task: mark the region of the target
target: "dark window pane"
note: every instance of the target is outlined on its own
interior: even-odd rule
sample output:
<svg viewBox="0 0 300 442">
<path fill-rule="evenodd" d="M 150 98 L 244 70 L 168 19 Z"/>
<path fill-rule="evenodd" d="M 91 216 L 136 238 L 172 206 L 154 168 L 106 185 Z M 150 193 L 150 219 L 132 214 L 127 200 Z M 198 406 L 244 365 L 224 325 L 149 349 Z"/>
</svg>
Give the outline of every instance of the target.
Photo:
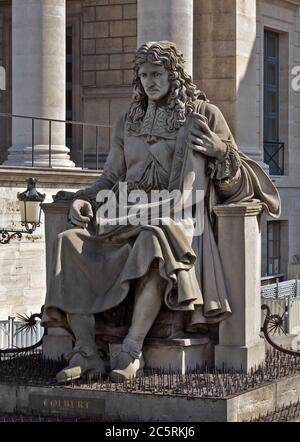
<svg viewBox="0 0 300 442">
<path fill-rule="evenodd" d="M 268 247 L 268 255 L 270 259 L 273 258 L 273 243 L 270 241 L 269 240 Z"/>
<path fill-rule="evenodd" d="M 269 118 L 268 121 L 267 130 L 268 128 L 268 140 L 266 141 L 276 141 L 277 139 L 277 121 L 274 119 Z M 274 145 L 274 149 L 276 148 L 277 150 L 277 146 L 275 147 Z"/>
<path fill-rule="evenodd" d="M 72 91 L 67 91 L 66 96 L 66 103 L 67 109 L 71 109 L 72 107 Z"/>
<path fill-rule="evenodd" d="M 273 58 L 277 57 L 277 34 L 275 34 L 269 33 L 268 38 L 268 54 L 266 54 L 270 57 L 274 57 Z"/>
<path fill-rule="evenodd" d="M 66 53 L 68 54 L 72 54 L 72 27 L 67 27 L 66 30 Z"/>
<path fill-rule="evenodd" d="M 268 141 L 279 142 L 279 53 L 278 49 L 279 45 L 279 34 L 271 31 L 265 30 L 265 48 L 264 71 L 264 140 Z M 267 158 L 269 152 L 272 154 L 268 145 L 267 150 Z M 271 168 L 270 161 L 272 162 L 271 158 L 268 163 Z"/>
<path fill-rule="evenodd" d="M 268 112 L 272 113 L 276 113 L 277 109 L 276 108 L 276 93 L 272 91 L 268 91 L 267 94 L 267 108 Z"/>
<path fill-rule="evenodd" d="M 272 241 L 273 239 L 273 225 L 272 223 L 268 223 L 268 237 L 269 241 Z"/>
<path fill-rule="evenodd" d="M 279 220 L 274 222 L 267 222 L 267 230 L 268 234 L 267 236 L 268 240 L 267 249 L 267 271 L 269 275 L 276 274 L 280 272 L 280 224 Z"/>
<path fill-rule="evenodd" d="M 274 241 L 277 245 L 279 241 L 279 227 L 276 223 L 274 226 L 275 226 L 274 231 Z"/>
<path fill-rule="evenodd" d="M 269 63 L 267 68 L 268 72 L 267 73 L 267 77 L 268 85 L 275 86 L 277 86 L 276 65 L 274 64 Z"/>
<path fill-rule="evenodd" d="M 66 82 L 72 82 L 72 65 L 71 63 L 67 63 L 66 68 Z"/>
<path fill-rule="evenodd" d="M 66 134 L 67 138 L 71 138 L 72 136 L 72 125 L 70 124 L 66 124 Z"/>
</svg>

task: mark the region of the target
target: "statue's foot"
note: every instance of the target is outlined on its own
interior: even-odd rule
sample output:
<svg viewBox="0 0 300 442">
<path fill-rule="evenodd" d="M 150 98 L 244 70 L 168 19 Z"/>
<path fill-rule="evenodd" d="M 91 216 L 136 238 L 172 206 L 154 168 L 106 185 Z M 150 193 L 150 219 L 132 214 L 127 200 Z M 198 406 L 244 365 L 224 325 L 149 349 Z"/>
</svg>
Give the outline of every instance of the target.
<svg viewBox="0 0 300 442">
<path fill-rule="evenodd" d="M 93 374 L 93 375 L 102 373 L 103 375 L 106 371 L 104 361 L 100 359 L 100 357 L 96 353 L 85 347 L 77 348 L 75 347 L 74 349 L 67 357 L 70 361 L 68 366 L 57 373 L 56 377 L 57 383 L 65 383 L 77 379 L 81 378 L 84 374 Z"/>
<path fill-rule="evenodd" d="M 125 338 L 122 345 L 116 350 L 115 354 L 111 354 L 112 369 L 109 375 L 111 379 L 116 382 L 130 379 L 142 374 L 143 374 L 144 360 L 141 351 L 141 346 L 135 341 L 129 338 Z"/>
<path fill-rule="evenodd" d="M 111 380 L 115 382 L 120 382 L 131 379 L 139 375 L 143 374 L 144 361 L 142 356 L 139 358 L 133 358 L 128 352 L 121 351 L 117 357 L 115 363 L 115 368 L 111 371 L 109 375 Z"/>
</svg>

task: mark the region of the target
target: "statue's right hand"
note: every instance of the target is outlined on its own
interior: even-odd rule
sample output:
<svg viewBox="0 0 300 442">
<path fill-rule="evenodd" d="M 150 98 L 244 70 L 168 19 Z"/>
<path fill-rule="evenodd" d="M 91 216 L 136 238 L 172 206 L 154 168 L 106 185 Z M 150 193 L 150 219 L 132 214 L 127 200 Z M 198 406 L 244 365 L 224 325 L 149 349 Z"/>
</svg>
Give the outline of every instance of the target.
<svg viewBox="0 0 300 442">
<path fill-rule="evenodd" d="M 93 217 L 93 211 L 90 202 L 80 199 L 75 199 L 72 203 L 70 208 L 69 215 L 70 221 L 74 224 L 80 227 L 87 228 L 89 223 Z"/>
</svg>

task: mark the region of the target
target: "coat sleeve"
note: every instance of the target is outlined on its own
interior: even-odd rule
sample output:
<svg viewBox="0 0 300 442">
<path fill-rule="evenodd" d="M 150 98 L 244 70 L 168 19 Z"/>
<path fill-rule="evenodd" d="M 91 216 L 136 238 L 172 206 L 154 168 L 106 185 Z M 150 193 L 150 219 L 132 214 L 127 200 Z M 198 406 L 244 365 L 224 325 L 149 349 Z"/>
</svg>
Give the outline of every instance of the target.
<svg viewBox="0 0 300 442">
<path fill-rule="evenodd" d="M 215 106 L 206 102 L 203 111 L 208 120 L 208 124 L 211 130 L 216 133 L 227 146 L 226 154 L 223 161 L 211 160 L 208 163 L 208 172 L 214 183 L 215 190 L 220 201 L 226 204 L 237 202 L 249 201 L 252 199 L 259 199 L 263 204 L 269 214 L 277 218 L 280 214 L 280 197 L 276 188 L 270 178 L 260 166 L 254 161 L 238 150 L 237 146 L 226 121 L 220 110 Z"/>
<path fill-rule="evenodd" d="M 111 147 L 102 173 L 92 185 L 75 193 L 74 199 L 84 199 L 89 201 L 94 205 L 97 194 L 100 190 L 106 189 L 110 189 L 117 183 L 124 178 L 126 174 L 126 170 L 124 154 L 124 130 L 126 118 L 126 113 L 122 113 L 113 126 L 112 130 Z"/>
</svg>

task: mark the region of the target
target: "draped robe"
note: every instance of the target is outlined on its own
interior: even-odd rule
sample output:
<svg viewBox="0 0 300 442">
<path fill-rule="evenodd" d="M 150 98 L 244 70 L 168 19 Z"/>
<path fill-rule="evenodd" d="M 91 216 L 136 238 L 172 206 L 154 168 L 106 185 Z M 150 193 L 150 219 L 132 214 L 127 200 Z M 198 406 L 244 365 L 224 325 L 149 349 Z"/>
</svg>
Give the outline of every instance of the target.
<svg viewBox="0 0 300 442">
<path fill-rule="evenodd" d="M 163 296 L 166 306 L 172 310 L 191 311 L 191 325 L 220 322 L 231 314 L 227 293 L 226 280 L 212 227 L 212 206 L 219 203 L 226 204 L 259 199 L 268 213 L 276 218 L 280 212 L 280 201 L 278 193 L 272 182 L 259 165 L 238 150 L 224 117 L 217 107 L 204 100 L 198 100 L 194 111 L 206 117 L 209 127 L 226 143 L 232 154 L 226 161 L 220 162 L 205 156 L 195 147 L 188 145 L 188 138 L 193 122 L 193 115 L 189 116 L 183 126 L 173 131 L 167 130 L 167 123 L 170 113 L 168 109 L 149 102 L 141 127 L 137 132 L 129 131 L 126 125 L 127 113 L 122 114 L 114 125 L 111 148 L 102 174 L 91 187 L 78 191 L 75 196 L 90 201 L 96 213 L 98 191 L 111 188 L 117 195 L 119 182 L 126 182 L 129 190 L 143 190 L 148 194 L 153 190 L 188 190 L 194 195 L 197 190 L 202 192 L 205 197 L 204 204 L 194 205 L 200 210 L 201 232 L 193 235 L 195 219 L 188 216 L 179 223 L 169 218 L 169 223 L 161 225 L 123 225 L 99 227 L 92 226 L 88 229 L 74 228 L 59 234 L 55 245 L 54 260 L 52 264 L 50 283 L 47 291 L 42 324 L 49 326 L 65 326 L 67 313 L 92 314 L 108 311 L 121 304 L 128 294 L 131 283 L 147 274 L 153 263 L 157 262 L 157 270 L 166 282 Z"/>
</svg>

